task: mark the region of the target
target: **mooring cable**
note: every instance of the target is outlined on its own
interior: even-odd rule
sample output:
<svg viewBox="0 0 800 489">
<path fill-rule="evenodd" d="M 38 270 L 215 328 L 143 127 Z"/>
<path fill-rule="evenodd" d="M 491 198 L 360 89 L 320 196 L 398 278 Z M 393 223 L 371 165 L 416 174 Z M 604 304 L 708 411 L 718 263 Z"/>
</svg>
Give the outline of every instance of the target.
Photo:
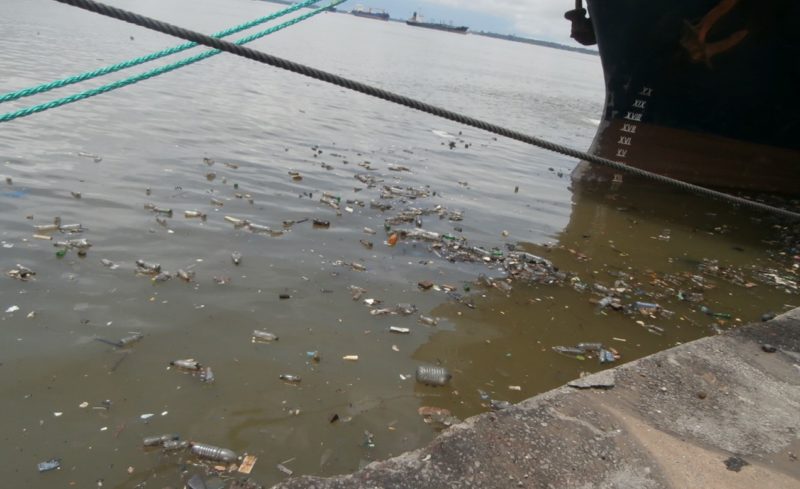
<svg viewBox="0 0 800 489">
<path fill-rule="evenodd" d="M 0 95 L 0 103 L 16 100 L 21 98 L 38 94 L 112 73 L 187 50 L 197 46 L 196 42 L 188 42 L 183 44 L 138 57 L 94 70 L 71 76 L 54 81 Z M 273 20 L 320 1 L 321 0 L 305 0 L 289 7 L 240 25 L 212 34 L 213 37 L 222 38 L 251 28 Z"/>
<path fill-rule="evenodd" d="M 193 56 L 185 58 L 179 61 L 104 85 L 71 95 L 43 103 L 9 112 L 4 114 L 0 114 L 0 123 L 17 119 L 82 100 L 143 81 L 219 54 L 221 50 L 208 50 Z M 265 30 L 244 37 L 233 44 L 239 45 L 245 44 L 298 23 L 325 11 L 331 7 L 327 5 Z M 338 5 L 347 0 L 332 0 L 331 5 Z"/>
<path fill-rule="evenodd" d="M 733 203 L 760 210 L 778 214 L 795 219 L 800 219 L 799 213 L 743 198 L 630 166 L 509 129 L 441 108 L 359 82 L 262 52 L 238 45 L 128 11 L 89 0 L 54 0 L 59 2 L 121 20 L 153 30 L 202 44 L 256 61 L 319 80 L 469 126 L 542 148 L 557 153 L 644 178 L 671 185 L 696 194 L 718 198 Z"/>
</svg>

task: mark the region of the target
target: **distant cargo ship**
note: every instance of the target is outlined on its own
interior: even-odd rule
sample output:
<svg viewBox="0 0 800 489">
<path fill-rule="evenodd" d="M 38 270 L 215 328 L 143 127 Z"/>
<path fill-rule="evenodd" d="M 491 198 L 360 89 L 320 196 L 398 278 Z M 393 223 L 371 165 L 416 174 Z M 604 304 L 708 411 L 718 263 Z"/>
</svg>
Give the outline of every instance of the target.
<svg viewBox="0 0 800 489">
<path fill-rule="evenodd" d="M 468 26 L 457 26 L 441 23 L 433 23 L 423 22 L 423 17 L 416 12 L 414 12 L 412 18 L 406 21 L 406 24 L 412 26 L 439 30 L 464 34 L 468 31 Z"/>
<path fill-rule="evenodd" d="M 386 11 L 382 9 L 365 9 L 359 4 L 356 8 L 351 11 L 351 15 L 379 20 L 388 21 L 390 17 Z"/>
<path fill-rule="evenodd" d="M 799 194 L 800 190 L 800 97 L 796 96 L 800 81 L 800 0 L 588 0 L 585 10 L 579 0 L 565 16 L 572 22 L 572 37 L 583 45 L 597 44 L 603 65 L 607 94 L 603 118 L 591 149 L 594 154 L 699 185 Z M 596 167 L 581 164 L 574 175 L 580 180 L 620 178 Z"/>
</svg>

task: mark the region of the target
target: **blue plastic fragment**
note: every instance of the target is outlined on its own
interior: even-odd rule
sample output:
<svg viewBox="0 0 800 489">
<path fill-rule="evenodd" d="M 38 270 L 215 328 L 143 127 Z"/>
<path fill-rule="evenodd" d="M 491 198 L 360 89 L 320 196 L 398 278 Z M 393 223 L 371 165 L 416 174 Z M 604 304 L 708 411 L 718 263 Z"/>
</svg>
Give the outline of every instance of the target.
<svg viewBox="0 0 800 489">
<path fill-rule="evenodd" d="M 616 360 L 614 354 L 610 351 L 606 349 L 601 349 L 599 352 L 599 359 L 601 363 L 611 363 L 615 361 Z"/>
<path fill-rule="evenodd" d="M 40 473 L 55 470 L 60 468 L 60 459 L 56 459 L 54 458 L 37 464 L 37 468 Z"/>
</svg>

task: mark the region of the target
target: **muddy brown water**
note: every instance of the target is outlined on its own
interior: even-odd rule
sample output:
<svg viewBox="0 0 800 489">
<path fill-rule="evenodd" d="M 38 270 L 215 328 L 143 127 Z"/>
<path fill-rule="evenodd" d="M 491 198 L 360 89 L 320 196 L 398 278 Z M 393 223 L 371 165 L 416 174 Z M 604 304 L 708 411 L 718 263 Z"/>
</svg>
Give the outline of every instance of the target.
<svg viewBox="0 0 800 489">
<path fill-rule="evenodd" d="M 661 188 L 641 189 L 633 184 L 594 192 L 572 187 L 568 175 L 575 161 L 227 56 L 219 56 L 205 63 L 84 102 L 2 125 L 0 143 L 1 172 L 13 182 L 0 188 L 0 265 L 4 273 L 21 263 L 37 272 L 34 280 L 23 282 L 4 276 L 0 282 L 0 395 L 2 485 L 25 487 L 178 487 L 203 467 L 185 453 L 167 455 L 140 447 L 144 436 L 168 433 L 258 456 L 252 477 L 268 486 L 287 477 L 275 467 L 280 463 L 298 474 L 339 474 L 425 444 L 437 434 L 416 412 L 421 405 L 446 408 L 460 419 L 489 410 L 486 398 L 516 402 L 607 365 L 554 353 L 550 347 L 592 340 L 614 348 L 627 361 L 798 305 L 791 286 L 773 287 L 758 278 L 764 268 L 790 280 L 794 273 L 792 257 L 772 219 Z M 260 48 L 579 148 L 589 147 L 603 99 L 602 76 L 597 57 L 328 14 L 254 44 Z M 174 45 L 174 40 L 48 2 L 11 0 L 10 15 L 0 19 L 4 92 Z M 478 275 L 503 276 L 496 264 L 452 262 L 439 258 L 426 243 L 403 239 L 390 248 L 383 220 L 408 207 L 435 208 L 463 212 L 463 222 L 423 215 L 422 228 L 452 234 L 488 249 L 512 245 L 550 259 L 567 277 L 555 285 L 514 283 L 510 293 L 479 285 Z M 264 2 L 179 2 L 114 2 L 180 24 L 210 32 L 251 19 L 278 7 Z M 52 242 L 32 238 L 36 227 L 56 218 L 88 228 L 82 235 L 54 235 L 55 239 L 86 237 L 93 245 L 84 259 L 72 251 L 59 259 Z M 620 303 L 657 302 L 674 315 L 653 317 L 597 308 L 594 283 L 610 287 L 618 280 Z M 416 315 L 374 316 L 363 302 L 351 299 L 351 284 L 388 306 L 410 302 L 423 314 L 439 318 L 438 327 L 420 325 Z M 196 280 L 156 283 L 134 272 L 137 258 L 160 263 L 165 270 L 193 269 Z M 281 229 L 283 220 L 321 219 L 331 221 L 329 229 L 299 222 L 278 238 L 234 228 L 226 215 Z M 369 206 L 384 185 L 427 189 L 429 197 L 391 201 L 395 208 L 384 212 Z M 454 374 L 449 387 L 421 387 L 412 379 L 416 366 L 441 363 Z M 211 366 L 217 379 L 212 385 L 168 366 L 183 357 Z M 144 333 L 142 341 L 120 350 L 95 339 L 119 340 L 130 332 Z M 464 300 L 416 286 L 422 280 L 455 287 Z M 175 211 L 164 228 L 144 206 L 149 202 Z M 3 105 L 8 110 L 72 93 L 65 90 Z M 676 293 L 698 289 L 698 279 L 707 288 L 699 304 L 679 300 Z M 276 333 L 281 339 L 269 344 L 250 341 L 254 328 Z M 319 200 L 325 191 L 342 198 L 341 215 Z M 60 457 L 61 470 L 38 474 L 36 463 Z M 353 177 L 362 173 L 384 181 L 372 188 Z M 186 209 L 208 213 L 207 221 L 183 218 Z M 704 260 L 718 260 L 726 274 L 703 267 Z M 280 381 L 281 373 L 301 376 L 298 385 Z M 409 335 L 390 334 L 389 326 L 410 328 Z M 701 306 L 732 317 L 714 317 L 700 311 Z M 231 263 L 234 250 L 242 254 L 241 266 Z M 102 265 L 101 258 L 120 265 L 115 270 Z M 641 325 L 662 327 L 658 336 Z"/>
</svg>

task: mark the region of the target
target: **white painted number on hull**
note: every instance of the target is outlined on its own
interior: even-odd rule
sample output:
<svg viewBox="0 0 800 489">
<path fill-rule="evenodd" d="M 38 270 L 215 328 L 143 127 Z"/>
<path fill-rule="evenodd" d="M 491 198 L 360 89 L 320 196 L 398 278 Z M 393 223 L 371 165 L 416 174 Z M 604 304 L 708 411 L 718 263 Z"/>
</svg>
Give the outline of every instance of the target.
<svg viewBox="0 0 800 489">
<path fill-rule="evenodd" d="M 641 122 L 642 117 L 643 113 L 641 113 L 632 112 L 628 111 L 624 118 L 628 120 L 639 122 Z"/>
</svg>

